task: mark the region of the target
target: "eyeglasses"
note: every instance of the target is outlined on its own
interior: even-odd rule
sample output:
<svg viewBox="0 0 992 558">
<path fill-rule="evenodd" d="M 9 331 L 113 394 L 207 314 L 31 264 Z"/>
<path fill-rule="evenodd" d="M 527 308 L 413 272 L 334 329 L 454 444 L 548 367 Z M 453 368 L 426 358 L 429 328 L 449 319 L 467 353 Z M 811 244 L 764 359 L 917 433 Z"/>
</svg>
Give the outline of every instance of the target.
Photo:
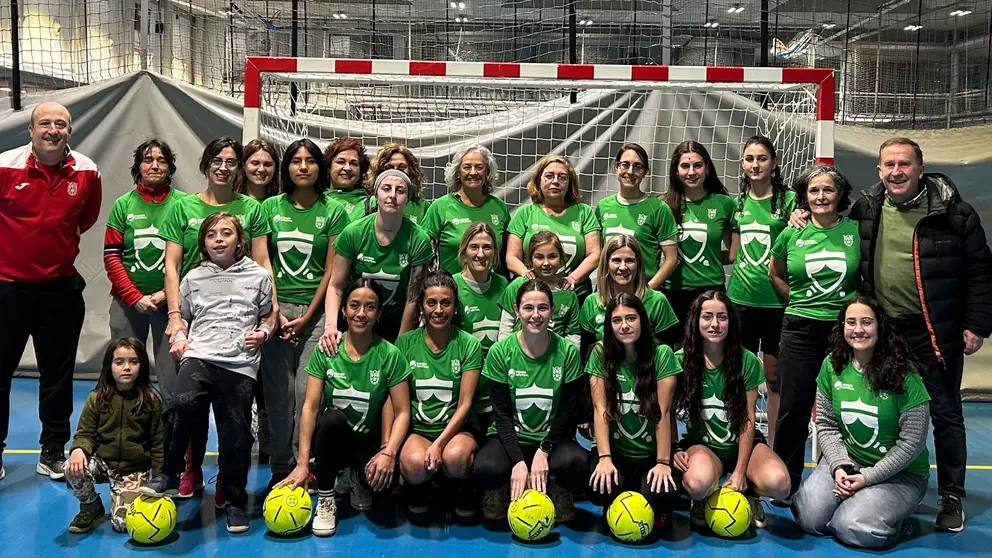
<svg viewBox="0 0 992 558">
<path fill-rule="evenodd" d="M 549 183 L 553 181 L 557 178 L 561 184 L 566 184 L 569 182 L 569 178 L 568 174 L 564 173 L 560 173 L 556 174 L 551 172 L 549 172 L 542 175 L 543 180 Z"/>
<path fill-rule="evenodd" d="M 233 170 L 237 168 L 240 164 L 238 160 L 234 159 L 229 159 L 213 158 L 210 163 L 210 167 L 216 169 L 223 167 L 229 170 Z"/>
<path fill-rule="evenodd" d="M 632 170 L 636 173 L 642 173 L 645 169 L 644 165 L 636 162 L 632 164 L 626 161 L 622 161 L 617 163 L 617 167 L 622 171 L 627 171 Z"/>
</svg>

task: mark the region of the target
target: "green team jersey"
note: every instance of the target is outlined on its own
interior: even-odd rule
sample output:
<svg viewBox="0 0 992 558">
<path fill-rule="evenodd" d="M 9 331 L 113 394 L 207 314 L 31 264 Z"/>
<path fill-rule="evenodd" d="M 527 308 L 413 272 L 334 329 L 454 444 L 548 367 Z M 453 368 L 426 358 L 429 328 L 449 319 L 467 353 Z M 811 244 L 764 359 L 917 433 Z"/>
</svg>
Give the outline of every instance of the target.
<svg viewBox="0 0 992 558">
<path fill-rule="evenodd" d="M 635 201 L 620 201 L 618 193 L 600 200 L 596 208 L 596 216 L 602 225 L 604 245 L 611 237 L 622 234 L 633 236 L 638 242 L 643 253 L 645 275 L 649 281 L 658 271 L 662 255 L 661 248 L 662 243 L 675 242 L 678 230 L 671 208 L 660 198 L 649 194 Z"/>
<path fill-rule="evenodd" d="M 579 308 L 578 299 L 575 291 L 560 289 L 556 287 L 551 287 L 553 302 L 554 306 L 551 320 L 548 326 L 549 330 L 564 337 L 581 334 L 579 319 Z M 524 277 L 517 277 L 504 290 L 499 302 L 501 309 L 508 312 L 511 316 L 515 316 L 514 307 L 518 290 L 529 280 Z M 513 327 L 515 332 L 521 328 L 518 320 Z"/>
<path fill-rule="evenodd" d="M 456 412 L 459 401 L 462 371 L 481 371 L 482 365 L 481 345 L 477 339 L 456 327 L 452 327 L 450 340 L 440 353 L 435 353 L 428 347 L 422 327 L 399 336 L 395 346 L 405 358 L 411 371 L 411 428 L 413 432 L 432 440 L 437 438 L 444 430 Z"/>
<path fill-rule="evenodd" d="M 396 347 L 377 335 L 366 353 L 357 361 L 352 360 L 345 349 L 345 333 L 338 345 L 338 353 L 332 357 L 316 347 L 305 369 L 308 374 L 325 382 L 321 410 L 331 408 L 342 410 L 354 432 L 377 435 L 381 430 L 382 407 L 388 395 L 389 388 L 405 381 L 410 374 L 410 370 L 403 355 Z"/>
<path fill-rule="evenodd" d="M 164 289 L 164 267 L 166 242 L 159 236 L 159 231 L 167 214 L 180 199 L 187 195 L 182 191 L 172 188 L 166 198 L 160 202 L 152 202 L 143 200 L 135 189 L 121 196 L 115 201 L 107 221 L 107 226 L 123 234 L 123 264 L 131 281 L 143 295 L 149 295 Z"/>
<path fill-rule="evenodd" d="M 540 358 L 534 359 L 526 355 L 520 345 L 516 334 L 501 339 L 492 346 L 483 366 L 483 375 L 493 383 L 508 384 L 514 413 L 513 421 L 519 444 L 528 447 L 534 447 L 544 439 L 560 409 L 562 386 L 582 377 L 581 362 L 578 347 L 555 333 L 549 333 L 550 341 L 546 351 Z M 492 436 L 498 432 L 494 423 L 487 433 Z"/>
<path fill-rule="evenodd" d="M 731 221 L 736 208 L 734 200 L 730 196 L 713 193 L 708 193 L 696 202 L 687 200 L 683 202 L 683 219 L 677 236 L 680 262 L 666 283 L 666 288 L 677 290 L 688 290 L 719 285 L 723 285 L 725 281 L 722 251 L 722 242 L 727 232 L 731 230 Z"/>
<path fill-rule="evenodd" d="M 312 302 L 325 271 L 329 238 L 338 236 L 348 223 L 348 217 L 340 203 L 322 196 L 308 209 L 296 208 L 288 194 L 282 194 L 262 201 L 262 208 L 271 229 L 268 247 L 279 301 L 307 306 Z"/>
<path fill-rule="evenodd" d="M 368 212 L 371 212 L 372 203 L 371 199 L 367 200 L 368 196 L 365 190 L 361 186 L 357 186 L 349 190 L 337 190 L 333 188 L 329 188 L 324 192 L 325 197 L 330 198 L 340 203 L 348 216 L 350 222 L 354 222 L 366 216 Z"/>
<path fill-rule="evenodd" d="M 422 199 L 415 201 L 409 200 L 404 207 L 404 216 L 411 220 L 415 224 L 422 227 L 423 225 L 425 216 L 429 210 L 431 204 L 430 200 Z M 377 203 L 376 198 L 370 196 L 369 200 L 370 208 L 372 210 L 376 209 Z"/>
<path fill-rule="evenodd" d="M 497 340 L 502 309 L 498 306 L 500 299 L 508 284 L 507 278 L 491 272 L 488 290 L 479 293 L 464 279 L 463 274 L 459 273 L 453 276 L 458 288 L 459 310 L 455 317 L 455 322 L 458 327 L 471 334 L 480 341 L 483 359 L 487 356 L 490 348 Z M 480 377 L 476 392 L 473 414 L 492 412 L 487 380 Z"/>
<path fill-rule="evenodd" d="M 526 256 L 531 238 L 540 231 L 549 230 L 555 233 L 561 241 L 564 252 L 562 256 L 562 266 L 559 270 L 559 277 L 564 277 L 574 271 L 586 256 L 585 234 L 601 231 L 601 227 L 592 208 L 585 203 L 572 203 L 560 217 L 550 217 L 540 204 L 531 203 L 518 207 L 513 216 L 508 227 L 509 233 L 520 238 L 522 242 L 522 253 Z M 575 286 L 576 295 L 582 300 L 592 292 L 591 283 L 588 278 Z"/>
<path fill-rule="evenodd" d="M 634 459 L 640 459 L 657 456 L 656 425 L 640 414 L 640 402 L 635 392 L 637 373 L 633 364 L 623 362 L 616 371 L 622 393 L 622 401 L 619 408 L 620 418 L 609 423 L 610 451 Z M 655 349 L 654 362 L 655 379 L 658 381 L 681 374 L 682 370 L 671 348 L 666 345 L 657 345 Z M 603 345 L 600 341 L 593 345 L 585 370 L 588 375 L 606 379 Z"/>
<path fill-rule="evenodd" d="M 433 256 L 430 240 L 422 230 L 405 217 L 392 243 L 386 246 L 380 245 L 376 237 L 374 225 L 377 214 L 373 213 L 349 224 L 338 237 L 334 244 L 336 252 L 352 262 L 348 282 L 352 282 L 360 278 L 373 279 L 383 287 L 385 299 L 379 321 L 385 323 L 396 319 L 397 328 L 406 302 L 410 268 L 428 264 Z"/>
<path fill-rule="evenodd" d="M 740 240 L 727 291 L 728 297 L 736 304 L 753 307 L 774 308 L 784 308 L 786 303 L 775 290 L 769 277 L 769 266 L 772 247 L 776 239 L 787 226 L 788 218 L 796 207 L 795 193 L 791 190 L 785 192 L 784 204 L 779 204 L 774 213 L 771 212 L 771 198 L 756 200 L 746 195 L 741 206 L 734 214 L 733 229 L 739 233 Z M 734 203 L 740 204 L 740 196 Z"/>
<path fill-rule="evenodd" d="M 475 222 L 485 222 L 491 225 L 496 234 L 497 254 L 501 247 L 504 235 L 510 220 L 508 209 L 504 201 L 490 195 L 480 207 L 469 207 L 452 194 L 447 194 L 432 203 L 425 216 L 422 227 L 427 234 L 438 242 L 438 254 L 440 267 L 453 274 L 460 273 L 462 266 L 458 259 L 459 246 L 466 230 Z"/>
<path fill-rule="evenodd" d="M 826 322 L 835 320 L 846 301 L 857 295 L 860 284 L 859 266 L 860 260 L 860 243 L 857 222 L 842 216 L 837 224 L 827 229 L 818 228 L 811 220 L 803 229 L 787 228 L 781 233 L 773 245 L 772 256 L 786 264 L 789 286 L 789 301 L 784 313 Z"/>
<path fill-rule="evenodd" d="M 236 193 L 231 202 L 218 206 L 211 205 L 204 202 L 195 194 L 183 196 L 171 207 L 164 220 L 159 232 L 161 238 L 181 245 L 183 249 L 183 263 L 181 271 L 181 277 L 201 262 L 198 244 L 198 238 L 200 227 L 206 218 L 216 213 L 225 212 L 232 214 L 239 220 L 249 240 L 270 234 L 270 229 L 259 202 L 248 196 Z"/>
<path fill-rule="evenodd" d="M 731 459 L 737 456 L 738 448 L 739 432 L 731 431 L 723 399 L 725 384 L 723 364 L 714 369 L 707 369 L 703 380 L 701 417 L 690 417 L 686 426 L 684 438 L 695 443 L 703 443 L 721 459 Z M 763 382 L 763 370 L 761 361 L 749 350 L 743 348 L 742 371 L 745 391 L 755 390 Z M 683 364 L 684 353 L 681 349 L 675 354 L 679 363 Z M 746 396 L 742 392 L 741 397 Z"/>
<path fill-rule="evenodd" d="M 835 373 L 829 357 L 824 360 L 817 378 L 817 388 L 825 396 L 830 399 L 845 447 L 850 457 L 861 465 L 872 466 L 879 462 L 898 441 L 900 432 L 899 420 L 902 413 L 931 400 L 921 377 L 915 370 L 905 374 L 902 394 L 887 391 L 875 393 L 862 373 L 849 362 L 839 375 Z M 929 478 L 929 451 L 925 448 L 907 467 L 904 471 Z"/>
<path fill-rule="evenodd" d="M 651 331 L 655 334 L 660 334 L 669 328 L 678 324 L 678 320 L 666 296 L 660 292 L 650 289 L 646 289 L 641 299 L 649 318 Z M 603 340 L 606 317 L 606 308 L 600 304 L 598 295 L 592 294 L 583 302 L 579 317 L 581 329 L 585 331 L 596 335 L 597 340 Z"/>
</svg>

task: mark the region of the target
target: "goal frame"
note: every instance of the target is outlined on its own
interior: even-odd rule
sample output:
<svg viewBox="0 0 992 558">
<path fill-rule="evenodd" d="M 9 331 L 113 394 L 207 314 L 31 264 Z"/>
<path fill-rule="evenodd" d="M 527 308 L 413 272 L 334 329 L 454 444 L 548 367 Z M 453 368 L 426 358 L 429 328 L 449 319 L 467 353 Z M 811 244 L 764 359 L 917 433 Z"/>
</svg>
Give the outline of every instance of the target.
<svg viewBox="0 0 992 558">
<path fill-rule="evenodd" d="M 816 112 L 814 158 L 817 163 L 834 164 L 834 134 L 836 99 L 835 70 L 830 68 L 755 67 L 574 64 L 422 61 L 250 56 L 245 63 L 243 118 L 243 140 L 245 144 L 261 136 L 262 73 L 285 73 L 412 76 L 437 77 L 522 79 L 547 79 L 564 81 L 590 81 L 629 82 L 632 87 L 647 82 L 683 83 L 688 85 L 767 84 L 811 85 L 815 88 Z"/>
</svg>

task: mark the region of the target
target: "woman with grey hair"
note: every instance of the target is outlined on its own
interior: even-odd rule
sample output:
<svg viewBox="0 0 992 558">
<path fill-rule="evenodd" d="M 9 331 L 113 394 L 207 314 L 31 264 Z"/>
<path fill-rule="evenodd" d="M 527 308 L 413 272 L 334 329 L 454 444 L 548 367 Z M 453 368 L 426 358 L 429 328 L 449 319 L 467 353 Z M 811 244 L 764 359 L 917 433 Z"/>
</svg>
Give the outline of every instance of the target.
<svg viewBox="0 0 992 558">
<path fill-rule="evenodd" d="M 506 203 L 493 195 L 498 175 L 498 168 L 495 158 L 489 149 L 480 145 L 472 145 L 459 150 L 445 168 L 445 182 L 449 193 L 433 202 L 429 208 L 423 221 L 422 228 L 433 240 L 438 257 L 440 267 L 453 274 L 459 273 L 463 268 L 459 260 L 459 246 L 466 229 L 475 222 L 486 222 L 492 226 L 497 238 L 497 252 L 503 247 L 506 231 L 510 218 Z"/>
<path fill-rule="evenodd" d="M 857 295 L 860 285 L 860 248 L 857 222 L 839 214 L 850 205 L 851 184 L 834 166 L 818 164 L 801 173 L 793 186 L 799 207 L 810 212 L 810 223 L 802 229 L 786 228 L 773 243 L 769 275 L 775 289 L 787 302 L 781 335 L 778 370 L 781 402 L 773 450 L 785 461 L 790 473 L 793 492 L 799 488 L 804 466 L 805 444 L 816 393 L 816 379 L 830 342 L 830 333 L 846 301 Z"/>
</svg>

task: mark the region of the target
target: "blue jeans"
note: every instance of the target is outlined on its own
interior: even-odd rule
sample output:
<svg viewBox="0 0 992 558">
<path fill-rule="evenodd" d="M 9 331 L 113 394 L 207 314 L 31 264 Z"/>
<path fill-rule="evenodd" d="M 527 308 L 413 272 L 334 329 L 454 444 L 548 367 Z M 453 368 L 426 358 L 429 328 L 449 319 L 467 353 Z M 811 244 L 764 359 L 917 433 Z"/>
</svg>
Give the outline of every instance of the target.
<svg viewBox="0 0 992 558">
<path fill-rule="evenodd" d="M 792 509 L 794 517 L 805 532 L 816 535 L 832 534 L 843 543 L 852 546 L 871 549 L 880 549 L 893 545 L 901 535 L 903 522 L 916 511 L 926 492 L 928 479 L 912 473 L 902 472 L 879 484 L 862 488 L 843 501 L 832 493 L 835 481 L 828 465 L 822 459 L 811 476 L 803 482 L 794 499 Z"/>
</svg>

